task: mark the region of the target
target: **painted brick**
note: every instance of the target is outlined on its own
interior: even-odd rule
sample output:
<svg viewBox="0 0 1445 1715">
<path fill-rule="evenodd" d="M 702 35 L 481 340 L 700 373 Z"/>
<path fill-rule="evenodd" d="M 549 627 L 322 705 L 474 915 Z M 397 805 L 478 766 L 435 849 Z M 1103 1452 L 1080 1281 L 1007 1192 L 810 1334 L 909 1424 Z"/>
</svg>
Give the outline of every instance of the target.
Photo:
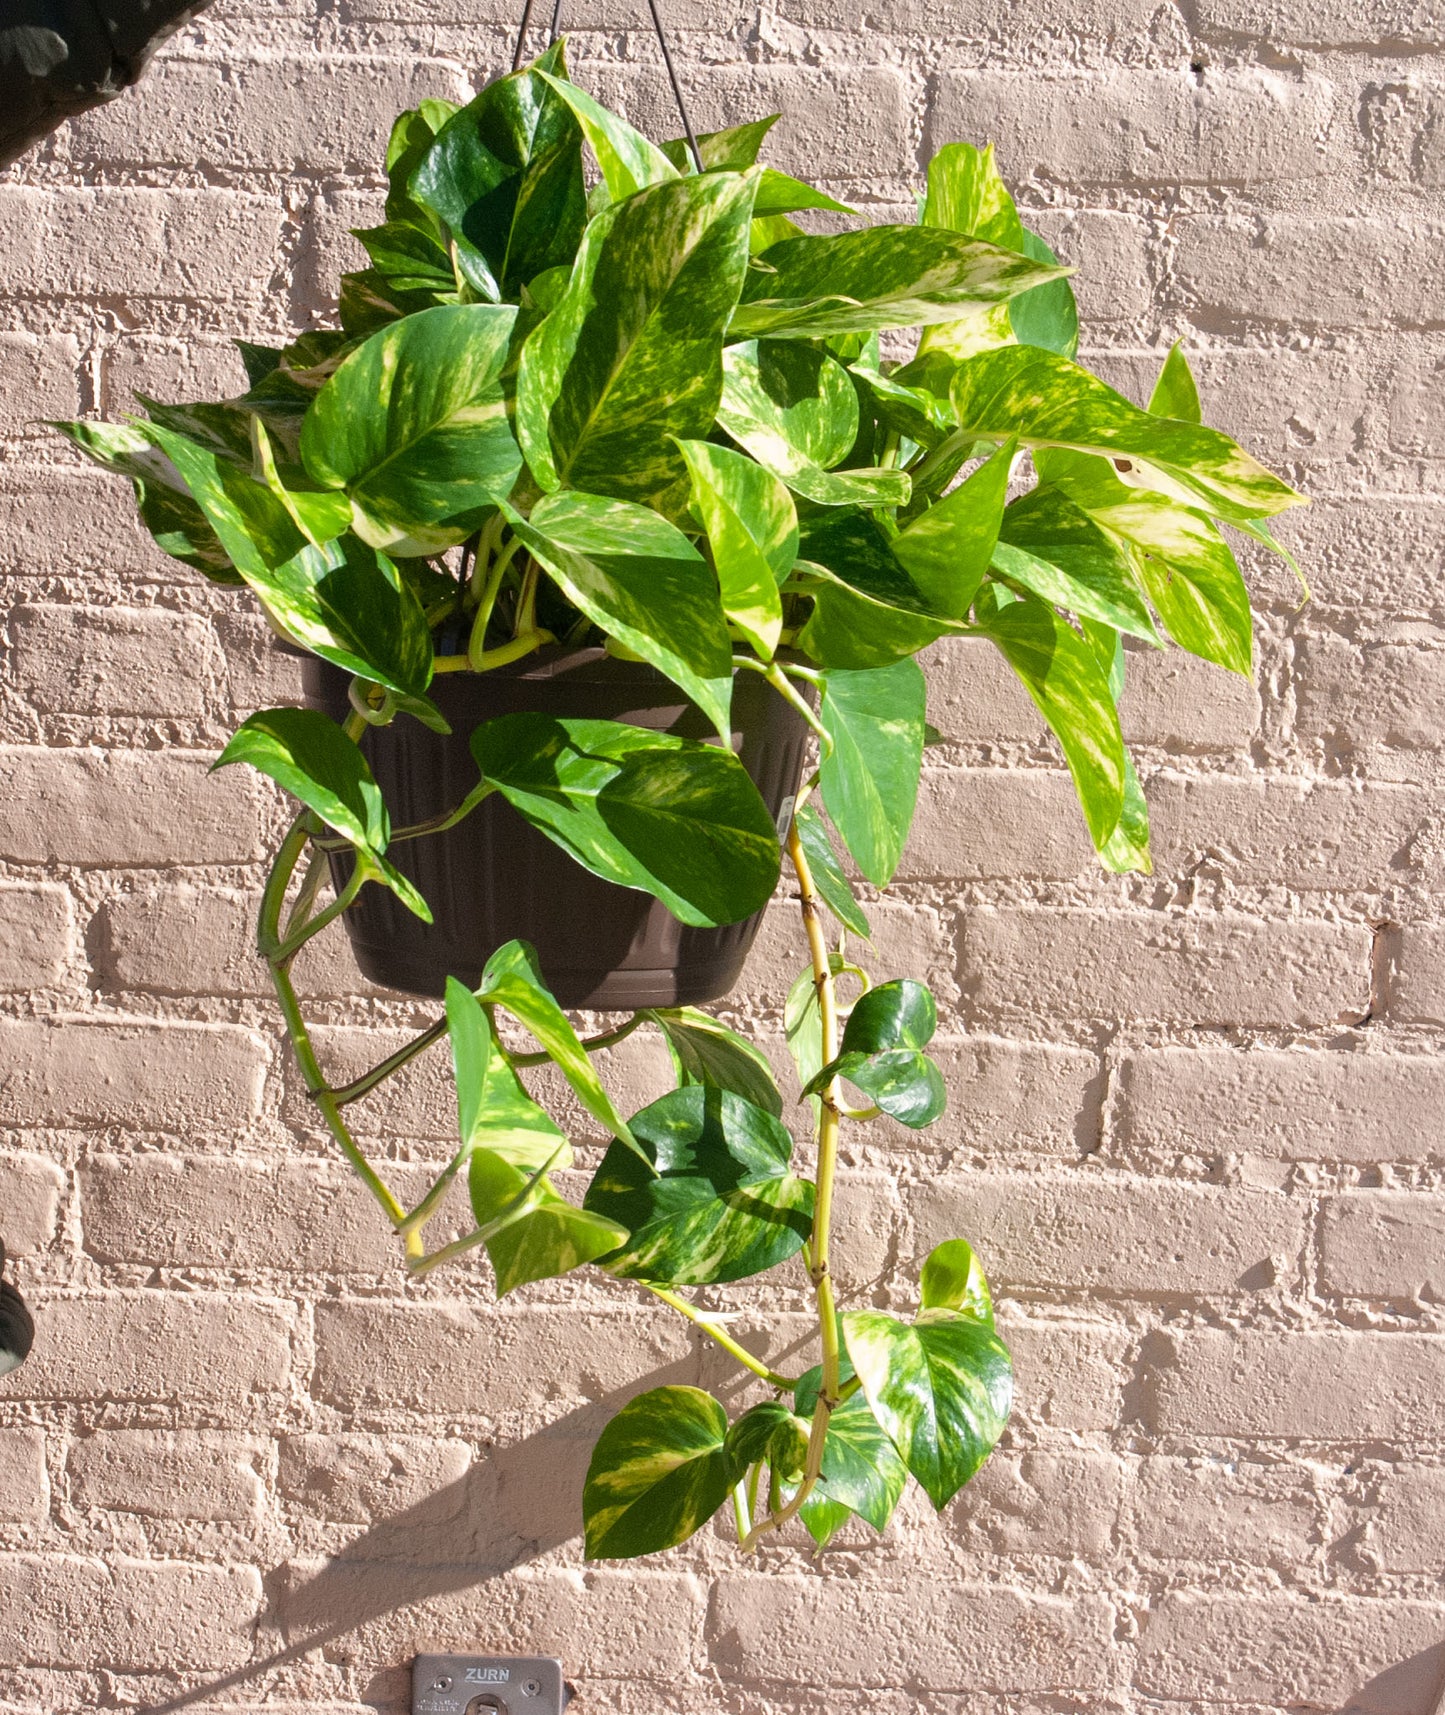
<svg viewBox="0 0 1445 1715">
<path fill-rule="evenodd" d="M 1394 970 L 1390 977 L 1387 1008 L 1390 1017 L 1400 1022 L 1445 1022 L 1445 932 L 1432 922 L 1412 922 L 1404 925 L 1399 933 Z"/>
<path fill-rule="evenodd" d="M 1445 1609 L 1419 1601 L 1304 1601 L 1284 1595 L 1201 1595 L 1170 1592 L 1151 1611 L 1140 1636 L 1134 1685 L 1146 1695 L 1275 1700 L 1285 1686 L 1291 1701 L 1344 1707 L 1372 1680 L 1388 1673 L 1388 1704 L 1363 1704 L 1393 1712 L 1425 1707 L 1437 1688 L 1442 1655 L 1437 1646 Z"/>
<path fill-rule="evenodd" d="M 689 1381 L 695 1364 L 682 1322 L 620 1307 L 611 1313 L 506 1308 L 480 1313 L 472 1307 L 426 1306 L 351 1300 L 320 1304 L 316 1312 L 316 1389 L 322 1401 L 353 1411 L 393 1411 L 403 1402 L 413 1411 L 451 1416 L 464 1413 L 494 1418 L 505 1412 L 535 1410 L 543 1396 L 597 1398 L 636 1378 L 659 1385 L 649 1372 L 666 1365 L 668 1380 Z"/>
<path fill-rule="evenodd" d="M 1368 1005 L 1370 934 L 1363 926 L 1320 922 L 1263 923 L 1241 914 L 1206 915 L 977 908 L 962 915 L 960 980 L 975 1009 L 987 1017 L 1000 1008 L 1059 1017 L 1147 1018 L 1189 1024 L 1322 1024 L 1363 1015 Z"/>
<path fill-rule="evenodd" d="M 255 949 L 258 895 L 229 889 L 168 883 L 116 895 L 105 903 L 97 917 L 105 951 L 99 956 L 107 988 L 176 994 L 271 996 L 269 971 Z M 335 996 L 375 991 L 357 973 L 343 928 L 324 931 L 307 944 L 291 969 L 293 978 L 301 994 Z"/>
<path fill-rule="evenodd" d="M 249 769 L 233 768 L 213 778 L 206 773 L 213 756 L 194 752 L 13 747 L 0 750 L 0 795 L 12 807 L 0 833 L 0 856 L 21 863 L 66 863 L 84 867 L 167 866 L 177 863 L 236 863 L 253 861 L 263 854 L 269 795 Z"/>
<path fill-rule="evenodd" d="M 263 1591 L 256 1569 L 183 1564 L 8 1555 L 0 1557 L 0 1628 L 7 1640 L 7 1656 L 19 1665 L 42 1665 L 57 1668 L 156 1670 L 216 1669 L 238 1666 L 248 1658 Z"/>
<path fill-rule="evenodd" d="M 964 1547 L 1008 1557 L 1044 1555 L 1097 1562 L 1110 1558 L 1123 1488 L 1124 1467 L 1113 1453 L 1087 1449 L 1034 1450 L 1016 1456 L 994 1452 L 948 1514 Z"/>
<path fill-rule="evenodd" d="M 66 419 L 78 415 L 81 409 L 80 384 L 80 348 L 72 335 L 35 336 L 8 332 L 0 334 L 0 432 L 8 435 L 21 433 L 50 434 L 43 424 L 45 419 Z"/>
<path fill-rule="evenodd" d="M 409 1436 L 307 1434 L 285 1436 L 279 1446 L 278 1491 L 310 1517 L 346 1524 L 365 1525 L 425 1504 L 433 1512 L 442 1491 L 461 1482 L 472 1464 L 471 1448 L 464 1442 Z"/>
<path fill-rule="evenodd" d="M 0 1153 L 0 1209 L 3 1213 L 3 1238 L 7 1254 L 15 1258 L 31 1254 L 46 1247 L 54 1237 L 65 1176 L 57 1166 L 40 1156 L 9 1152 Z"/>
<path fill-rule="evenodd" d="M 1440 745 L 1445 719 L 1445 650 L 1418 644 L 1376 643 L 1362 647 L 1331 633 L 1313 633 L 1300 638 L 1296 646 L 1298 725 L 1301 736 L 1351 750 L 1375 744 L 1408 749 L 1434 749 Z"/>
<path fill-rule="evenodd" d="M 253 1437 L 189 1429 L 179 1431 L 106 1429 L 73 1441 L 67 1452 L 67 1465 L 71 1500 L 83 1506 L 137 1514 L 158 1519 L 244 1522 L 256 1516 L 265 1495 L 257 1466 L 266 1444 Z"/>
<path fill-rule="evenodd" d="M 0 1524 L 35 1525 L 47 1516 L 49 1500 L 45 1455 L 45 1438 L 42 1430 L 30 1427 L 0 1428 Z"/>
<path fill-rule="evenodd" d="M 1312 218 L 1281 214 L 1254 220 L 1235 217 L 1190 216 L 1177 221 L 1176 271 L 1180 283 L 1196 307 L 1247 321 L 1262 321 L 1292 328 L 1341 325 L 1349 327 L 1419 326 L 1426 321 L 1428 259 L 1440 239 L 1433 229 L 1358 217 Z"/>
<path fill-rule="evenodd" d="M 1163 1433 L 1355 1443 L 1381 1438 L 1445 1439 L 1445 1335 L 1337 1331 L 1297 1332 L 1200 1330 L 1160 1337 L 1171 1350 L 1152 1365 L 1150 1424 Z"/>
<path fill-rule="evenodd" d="M 1397 43 L 1412 46 L 1445 45 L 1445 21 L 1434 6 L 1407 0 L 1328 0 L 1304 10 L 1295 8 L 1288 0 L 1209 0 L 1197 15 L 1200 28 L 1255 39 L 1302 45 L 1350 47 L 1371 43 Z"/>
<path fill-rule="evenodd" d="M 1123 1366 L 1131 1340 L 1121 1329 L 1080 1322 L 1047 1322 L 1004 1317 L 998 1329 L 1013 1355 L 1015 1380 L 1015 1410 L 1026 1419 L 1073 1432 L 1105 1431 L 1116 1426 L 1122 1407 Z"/>
<path fill-rule="evenodd" d="M 239 611 L 215 615 L 215 625 L 225 657 L 230 705 L 240 719 L 261 708 L 301 702 L 302 695 L 300 659 L 278 647 L 274 634 L 264 620 L 251 613 Z"/>
<path fill-rule="evenodd" d="M 1409 351 L 1402 357 L 1390 403 L 1389 429 L 1391 446 L 1397 451 L 1411 455 L 1437 459 L 1445 457 L 1445 356 L 1437 351 Z"/>
<path fill-rule="evenodd" d="M 1148 36 L 1155 13 L 1142 0 L 1109 0 L 1082 13 L 1058 0 L 1023 0 L 1003 14 L 979 0 L 781 0 L 780 14 L 792 22 L 819 29 L 876 32 L 907 36 L 923 35 L 1005 45 L 1010 54 L 1022 53 L 1027 47 L 1046 48 L 1064 38 L 1083 41 L 1096 53 L 1103 47 L 1117 48 Z M 975 134 L 971 128 L 963 134 L 970 139 Z"/>
<path fill-rule="evenodd" d="M 1362 118 L 1372 170 L 1386 179 L 1416 184 L 1425 189 L 1437 190 L 1445 186 L 1445 86 L 1438 81 L 1413 78 L 1403 81 L 1367 86 L 1362 99 Z"/>
<path fill-rule="evenodd" d="M 914 821 L 896 879 L 909 881 L 1011 878 L 1069 879 L 1094 864 L 1093 849 L 1077 806 L 1070 777 L 1060 770 L 929 769 L 923 774 Z"/>
<path fill-rule="evenodd" d="M 1397 613 L 1432 614 L 1439 586 L 1439 568 L 1445 557 L 1445 505 L 1418 495 L 1386 493 L 1343 497 L 1317 494 L 1308 508 L 1290 511 L 1279 520 L 1279 538 L 1289 543 L 1304 568 L 1318 599 L 1345 606 L 1373 606 Z M 1282 589 L 1293 583 L 1284 572 Z"/>
<path fill-rule="evenodd" d="M 433 96 L 465 103 L 471 92 L 459 67 L 435 61 L 350 56 L 336 60 L 314 54 L 303 57 L 228 57 L 224 64 L 172 56 L 162 60 L 132 100 L 95 109 L 70 123 L 68 140 L 75 156 L 107 162 L 221 166 L 252 170 L 377 172 L 384 161 L 387 139 L 395 114 Z M 325 113 L 328 123 L 317 125 L 316 114 Z"/>
<path fill-rule="evenodd" d="M 0 1055 L 7 1070 L 0 1115 L 4 1123 L 76 1127 L 116 1125 L 155 1130 L 188 1130 L 216 1124 L 232 1130 L 257 1114 L 268 1056 L 262 1042 L 248 1030 L 226 1025 L 111 1023 L 65 1021 L 8 1021 L 0 1025 Z"/>
<path fill-rule="evenodd" d="M 728 1679 L 757 1677 L 786 1685 L 871 1687 L 902 1682 L 929 1690 L 1049 1691 L 1108 1686 L 1113 1680 L 1111 1612 L 1108 1603 L 1095 1596 L 1056 1597 L 982 1585 L 961 1587 L 918 1581 L 907 1589 L 866 1586 L 853 1578 L 750 1578 L 728 1573 L 715 1585 L 708 1627 L 710 1651 L 715 1667 Z M 831 1641 L 821 1656 L 808 1643 L 822 1635 Z M 970 1615 L 966 1626 L 956 1623 L 960 1611 Z"/>
<path fill-rule="evenodd" d="M 1182 66 L 1170 71 L 1118 70 L 1068 76 L 1040 76 L 1037 71 L 943 73 L 936 83 L 929 125 L 931 147 L 956 137 L 995 141 L 1005 176 L 1014 181 L 1034 173 L 1056 182 L 1122 184 L 1215 183 L 1307 178 L 1327 172 L 1338 163 L 1326 145 L 1333 127 L 1334 88 L 1327 78 L 1309 75 L 1289 76 L 1256 68 L 1208 74 L 1200 83 Z"/>
<path fill-rule="evenodd" d="M 929 983 L 940 1003 L 947 1007 L 955 992 L 952 968 L 952 935 L 949 914 L 932 904 L 885 898 L 867 901 L 864 908 L 873 930 L 873 949 L 867 961 L 870 969 L 879 975 L 912 974 Z M 797 898 L 781 895 L 770 904 L 732 1002 L 781 1010 L 792 982 L 809 963 Z"/>
<path fill-rule="evenodd" d="M 326 1630 L 328 1658 L 350 1665 L 375 1667 L 409 1657 L 423 1635 L 429 1647 L 478 1653 L 558 1655 L 566 1661 L 569 1675 L 676 1682 L 688 1670 L 706 1607 L 699 1581 L 683 1573 L 548 1570 L 495 1581 L 479 1578 L 475 1565 L 426 1568 L 342 1562 L 286 1589 L 280 1603 L 283 1635 L 295 1642 Z M 334 1638 L 338 1611 L 351 1621 L 342 1636 Z"/>
<path fill-rule="evenodd" d="M 1177 649 L 1160 653 L 1143 650 L 1128 652 L 1125 689 L 1120 705 L 1121 724 L 1127 743 L 1162 746 L 1177 751 L 1238 751 L 1246 748 L 1259 727 L 1262 700 L 1254 683 Z"/>
<path fill-rule="evenodd" d="M 943 1071 L 949 1098 L 948 1125 L 958 1133 L 969 1148 L 983 1154 L 1035 1153 L 1071 1156 L 1090 1152 L 1097 1145 L 1101 1066 L 1089 1051 L 1056 1044 L 1014 1042 L 988 1035 L 935 1037 L 928 1050 Z"/>
<path fill-rule="evenodd" d="M 1277 1159 L 1363 1162 L 1406 1160 L 1437 1153 L 1438 1115 L 1445 1096 L 1445 1060 L 1433 1055 L 1391 1055 L 1359 1051 L 1275 1050 L 1202 1047 L 1143 1050 L 1124 1059 L 1119 1082 L 1118 1135 L 1124 1150 L 1198 1153 L 1208 1155 L 1245 1154 Z"/>
<path fill-rule="evenodd" d="M 1292 1276 L 1304 1247 L 1308 1206 L 1304 1201 L 1266 1192 L 1078 1172 L 1044 1178 L 973 1173 L 932 1178 L 911 1196 L 920 1256 L 948 1237 L 966 1236 L 979 1252 L 996 1291 L 1035 1287 L 1148 1297 L 1186 1293 L 1234 1293 L 1272 1285 L 1280 1275 Z"/>
<path fill-rule="evenodd" d="M 1321 1238 L 1321 1279 L 1327 1290 L 1358 1297 L 1445 1299 L 1445 1198 L 1424 1192 L 1402 1192 L 1362 1189 L 1325 1200 Z"/>
<path fill-rule="evenodd" d="M 1442 809 L 1434 793 L 1376 783 L 1342 783 L 1287 777 L 1165 774 L 1152 775 L 1147 786 L 1155 867 L 1161 874 L 1187 869 L 1205 855 L 1236 883 L 1282 883 L 1298 889 L 1383 889 L 1398 883 L 1401 872 L 1416 868 L 1412 850 Z"/>
<path fill-rule="evenodd" d="M 1355 1515 L 1364 1526 L 1363 1548 L 1374 1567 L 1388 1573 L 1430 1573 L 1438 1578 L 1445 1565 L 1445 1467 L 1423 1465 L 1413 1460 L 1376 1468 L 1373 1494 L 1369 1504 Z"/>
<path fill-rule="evenodd" d="M 1081 317 L 1089 327 L 1119 323 L 1132 323 L 1155 316 L 1148 226 L 1136 215 L 1095 210 L 1065 211 L 1027 209 L 1028 224 L 1038 230 L 1064 263 L 1080 268 L 1075 287 Z"/>
<path fill-rule="evenodd" d="M 0 483 L 0 571 L 28 578 L 85 572 L 108 579 L 141 579 L 193 583 L 197 573 L 162 553 L 139 521 L 129 485 L 96 469 L 81 467 L 79 453 L 61 455 L 74 461 L 70 467 L 6 470 Z"/>
<path fill-rule="evenodd" d="M 102 1298 L 55 1299 L 37 1305 L 37 1339 L 30 1359 L 6 1381 L 9 1393 L 22 1398 L 125 1401 L 183 1399 L 193 1404 L 241 1406 L 257 1395 L 275 1394 L 286 1382 L 290 1363 L 289 1326 L 275 1304 L 214 1294 L 112 1293 Z"/>
<path fill-rule="evenodd" d="M 258 297 L 272 282 L 282 223 L 281 207 L 260 197 L 219 190 L 124 188 L 46 190 L 9 184 L 0 188 L 0 245 L 5 291 L 20 296 L 194 300 L 231 297 Z"/>
<path fill-rule="evenodd" d="M 129 713 L 177 718 L 202 716 L 208 710 L 208 686 L 218 683 L 223 666 L 213 630 L 203 617 L 152 608 L 82 608 L 47 604 L 18 607 L 11 616 L 11 670 L 16 689 L 42 712 Z"/>
<path fill-rule="evenodd" d="M 1172 1562 L 1215 1562 L 1272 1566 L 1293 1575 L 1313 1557 L 1323 1509 L 1310 1469 L 1296 1465 L 1154 1456 L 1139 1461 L 1125 1490 L 1125 1516 L 1130 1539 L 1144 1554 Z"/>
<path fill-rule="evenodd" d="M 100 1259 L 186 1267 L 384 1273 L 399 1265 L 402 1253 L 387 1221 L 355 1174 L 342 1162 L 281 1163 L 225 1157 L 176 1157 L 168 1155 L 90 1157 L 79 1168 L 86 1249 Z"/>
<path fill-rule="evenodd" d="M 60 980 L 70 951 L 72 931 L 72 909 L 70 896 L 64 888 L 53 884 L 0 883 L 0 991 L 17 992 L 56 986 Z"/>
<path fill-rule="evenodd" d="M 246 390 L 244 365 L 232 341 L 200 335 L 184 340 L 139 333 L 116 337 L 102 350 L 101 403 L 106 416 L 119 417 L 133 410 L 137 393 L 165 402 L 181 402 L 194 399 L 233 397 Z"/>
</svg>

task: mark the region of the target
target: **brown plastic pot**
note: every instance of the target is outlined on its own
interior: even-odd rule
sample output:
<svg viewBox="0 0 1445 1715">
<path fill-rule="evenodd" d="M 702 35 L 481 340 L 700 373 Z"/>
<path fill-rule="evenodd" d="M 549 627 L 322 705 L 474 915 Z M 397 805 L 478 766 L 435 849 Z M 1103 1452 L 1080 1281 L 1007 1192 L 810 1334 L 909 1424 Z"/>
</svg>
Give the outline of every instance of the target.
<svg viewBox="0 0 1445 1715">
<path fill-rule="evenodd" d="M 713 930 L 685 926 L 649 895 L 592 876 L 495 794 L 451 831 L 398 844 L 389 855 L 427 899 L 436 921 L 424 925 L 382 886 L 367 886 L 344 916 L 357 965 L 372 983 L 438 998 L 450 974 L 474 986 L 493 950 L 514 937 L 534 943 L 544 977 L 564 1008 L 621 1010 L 700 1003 L 725 996 L 740 975 L 763 914 Z M 429 693 L 454 730 L 442 737 L 406 715 L 360 740 L 396 827 L 439 816 L 459 803 L 479 778 L 468 740 L 476 725 L 502 714 L 537 710 L 561 717 L 602 718 L 703 740 L 712 732 L 706 717 L 668 679 L 646 664 L 616 660 L 600 649 L 551 650 L 482 675 L 439 675 Z M 809 731 L 802 718 L 754 672 L 734 679 L 734 746 L 780 828 L 790 817 Z M 349 712 L 347 672 L 309 656 L 302 667 L 305 701 L 341 722 Z M 344 886 L 352 861 L 343 853 L 331 858 L 334 883 Z"/>
</svg>

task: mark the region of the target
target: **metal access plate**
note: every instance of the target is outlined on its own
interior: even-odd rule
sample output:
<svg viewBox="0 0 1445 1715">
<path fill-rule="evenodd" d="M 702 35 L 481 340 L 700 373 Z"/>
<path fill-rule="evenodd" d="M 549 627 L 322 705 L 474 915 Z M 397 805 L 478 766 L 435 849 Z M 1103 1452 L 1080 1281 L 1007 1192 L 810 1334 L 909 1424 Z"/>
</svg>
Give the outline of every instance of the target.
<svg viewBox="0 0 1445 1715">
<path fill-rule="evenodd" d="M 562 1715 L 567 1698 L 561 1663 L 555 1658 L 424 1654 L 414 1658 L 412 1715 Z"/>
</svg>

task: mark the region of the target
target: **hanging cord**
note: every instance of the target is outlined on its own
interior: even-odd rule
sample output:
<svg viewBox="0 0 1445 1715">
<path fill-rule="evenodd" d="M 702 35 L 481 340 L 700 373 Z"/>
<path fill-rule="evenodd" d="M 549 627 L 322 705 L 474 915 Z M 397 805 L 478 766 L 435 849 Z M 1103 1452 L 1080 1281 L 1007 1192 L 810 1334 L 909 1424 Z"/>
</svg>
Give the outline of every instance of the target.
<svg viewBox="0 0 1445 1715">
<path fill-rule="evenodd" d="M 681 119 L 689 149 L 697 171 L 700 175 L 704 170 L 701 154 L 669 48 L 656 0 L 648 0 L 649 10 L 676 105 Z M 515 72 L 521 65 L 527 31 L 530 26 L 535 0 L 526 0 L 513 56 L 512 68 Z M 564 0 L 554 0 L 549 36 L 549 46 L 559 39 Z"/>
</svg>

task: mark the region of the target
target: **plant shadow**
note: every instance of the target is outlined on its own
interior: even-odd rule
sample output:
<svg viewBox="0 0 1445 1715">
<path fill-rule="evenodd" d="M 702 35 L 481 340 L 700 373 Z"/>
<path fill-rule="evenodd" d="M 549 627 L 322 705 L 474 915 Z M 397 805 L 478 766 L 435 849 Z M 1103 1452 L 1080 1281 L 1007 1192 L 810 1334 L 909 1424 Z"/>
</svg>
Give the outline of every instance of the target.
<svg viewBox="0 0 1445 1715">
<path fill-rule="evenodd" d="M 1336 1711 L 1333 1715 L 1438 1715 L 1445 1704 L 1445 1641 L 1419 1652 L 1377 1674 Z"/>
<path fill-rule="evenodd" d="M 403 1680 L 412 1652 L 434 1640 L 416 1633 L 432 1621 L 420 1614 L 404 1626 L 405 1640 L 392 1643 L 385 1625 L 388 1616 L 476 1590 L 580 1536 L 582 1487 L 593 1444 L 608 1420 L 633 1396 L 652 1387 L 695 1381 L 696 1360 L 693 1356 L 662 1367 L 599 1400 L 577 1408 L 519 1442 L 494 1448 L 457 1479 L 401 1511 L 372 1523 L 318 1569 L 304 1557 L 284 1562 L 264 1576 L 266 1600 L 257 1631 L 274 1646 L 231 1672 L 137 1709 L 137 1715 L 168 1715 L 202 1706 L 357 1633 L 370 1632 L 365 1656 L 408 1657 L 406 1666 L 382 1672 L 367 1696 L 406 1707 Z M 482 1649 L 486 1639 L 474 1609 L 468 1613 L 468 1633 Z"/>
</svg>

